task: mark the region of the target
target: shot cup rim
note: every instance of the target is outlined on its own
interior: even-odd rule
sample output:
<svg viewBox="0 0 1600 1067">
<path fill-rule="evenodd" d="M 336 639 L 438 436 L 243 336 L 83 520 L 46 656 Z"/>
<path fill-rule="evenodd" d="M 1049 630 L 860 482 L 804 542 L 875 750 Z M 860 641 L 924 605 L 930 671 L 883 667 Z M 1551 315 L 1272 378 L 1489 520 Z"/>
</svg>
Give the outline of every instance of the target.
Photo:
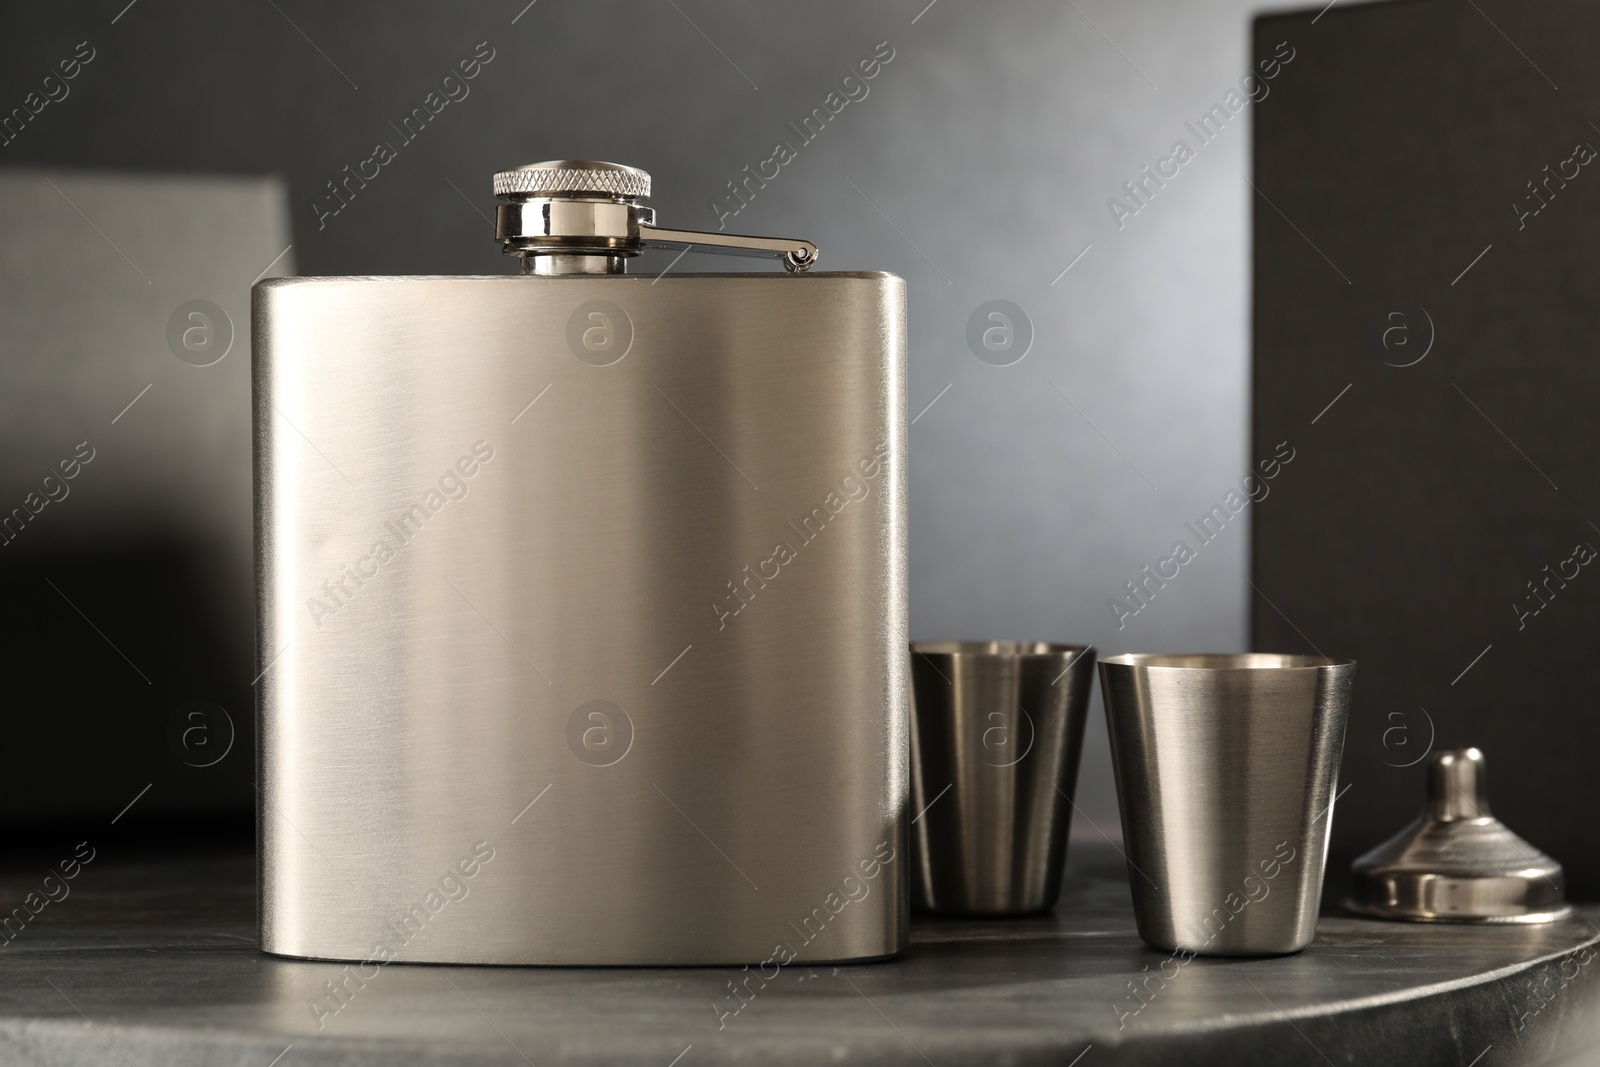
<svg viewBox="0 0 1600 1067">
<path fill-rule="evenodd" d="M 1316 655 L 1252 652 L 1248 653 L 1125 653 L 1102 657 L 1099 661 L 1101 665 L 1114 668 L 1168 670 L 1195 670 L 1211 672 L 1265 670 L 1287 671 L 1324 669 L 1355 666 L 1356 660 Z"/>
<path fill-rule="evenodd" d="M 913 655 L 1003 659 L 1021 659 L 1042 658 L 1068 659 L 1093 654 L 1096 650 L 1090 645 L 1079 645 L 1040 641 L 991 640 L 987 641 L 956 640 L 952 641 L 918 641 L 910 643 L 910 650 Z"/>
</svg>

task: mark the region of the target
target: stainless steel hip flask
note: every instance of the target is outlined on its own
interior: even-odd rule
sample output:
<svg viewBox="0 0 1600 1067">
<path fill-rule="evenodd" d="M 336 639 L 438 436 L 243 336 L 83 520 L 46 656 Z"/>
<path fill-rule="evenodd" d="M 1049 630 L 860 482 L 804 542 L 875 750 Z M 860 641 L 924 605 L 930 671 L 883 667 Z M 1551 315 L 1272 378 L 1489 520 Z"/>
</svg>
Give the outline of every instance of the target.
<svg viewBox="0 0 1600 1067">
<path fill-rule="evenodd" d="M 843 961 L 892 955 L 906 944 L 908 747 L 905 567 L 905 283 L 888 273 L 813 273 L 810 243 L 659 229 L 648 206 L 649 176 L 632 168 L 582 161 L 539 164 L 497 174 L 500 236 L 522 276 L 292 278 L 260 282 L 254 291 L 262 949 L 279 955 L 346 960 L 520 964 L 726 964 Z M 786 273 L 626 275 L 626 258 L 653 246 L 779 257 Z"/>
</svg>

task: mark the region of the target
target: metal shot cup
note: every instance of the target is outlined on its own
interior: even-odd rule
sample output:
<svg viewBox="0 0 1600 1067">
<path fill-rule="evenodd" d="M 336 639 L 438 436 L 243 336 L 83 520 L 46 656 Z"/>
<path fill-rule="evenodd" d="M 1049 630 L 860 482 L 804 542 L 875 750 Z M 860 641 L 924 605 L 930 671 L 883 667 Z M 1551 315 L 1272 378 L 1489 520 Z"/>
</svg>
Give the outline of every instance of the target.
<svg viewBox="0 0 1600 1067">
<path fill-rule="evenodd" d="M 1100 672 L 1138 931 L 1143 940 L 1158 949 L 1222 956 L 1290 954 L 1304 949 L 1313 939 L 1356 662 L 1295 654 L 1131 655 L 1106 657 Z"/>
<path fill-rule="evenodd" d="M 1080 759 L 1095 652 L 1091 647 L 1032 642 L 913 643 L 912 794 L 913 905 L 921 910 L 950 915 L 1019 915 L 1050 910 L 1059 898 L 1073 794 Z"/>
</svg>

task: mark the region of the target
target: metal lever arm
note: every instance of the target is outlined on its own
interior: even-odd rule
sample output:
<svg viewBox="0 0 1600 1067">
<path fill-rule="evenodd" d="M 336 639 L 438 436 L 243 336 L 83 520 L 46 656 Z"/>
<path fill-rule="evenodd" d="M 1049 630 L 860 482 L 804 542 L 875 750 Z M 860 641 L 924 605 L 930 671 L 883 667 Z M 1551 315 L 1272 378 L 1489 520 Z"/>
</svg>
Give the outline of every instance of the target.
<svg viewBox="0 0 1600 1067">
<path fill-rule="evenodd" d="M 815 245 L 806 240 L 741 235 L 713 232 L 668 229 L 642 223 L 637 226 L 641 247 L 659 249 L 695 249 L 710 253 L 780 259 L 789 272 L 806 272 L 815 264 L 818 253 Z"/>
</svg>

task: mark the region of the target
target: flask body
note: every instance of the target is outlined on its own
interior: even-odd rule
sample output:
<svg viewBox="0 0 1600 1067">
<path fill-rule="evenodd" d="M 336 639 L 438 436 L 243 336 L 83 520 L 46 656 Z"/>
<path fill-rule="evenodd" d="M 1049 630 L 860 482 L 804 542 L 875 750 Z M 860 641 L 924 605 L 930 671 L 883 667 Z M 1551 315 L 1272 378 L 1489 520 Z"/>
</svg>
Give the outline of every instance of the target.
<svg viewBox="0 0 1600 1067">
<path fill-rule="evenodd" d="M 904 283 L 888 274 L 718 275 L 283 279 L 256 286 L 254 316 L 262 948 L 291 957 L 408 962 L 611 965 L 821 962 L 890 956 L 906 944 L 907 704 Z"/>
</svg>

